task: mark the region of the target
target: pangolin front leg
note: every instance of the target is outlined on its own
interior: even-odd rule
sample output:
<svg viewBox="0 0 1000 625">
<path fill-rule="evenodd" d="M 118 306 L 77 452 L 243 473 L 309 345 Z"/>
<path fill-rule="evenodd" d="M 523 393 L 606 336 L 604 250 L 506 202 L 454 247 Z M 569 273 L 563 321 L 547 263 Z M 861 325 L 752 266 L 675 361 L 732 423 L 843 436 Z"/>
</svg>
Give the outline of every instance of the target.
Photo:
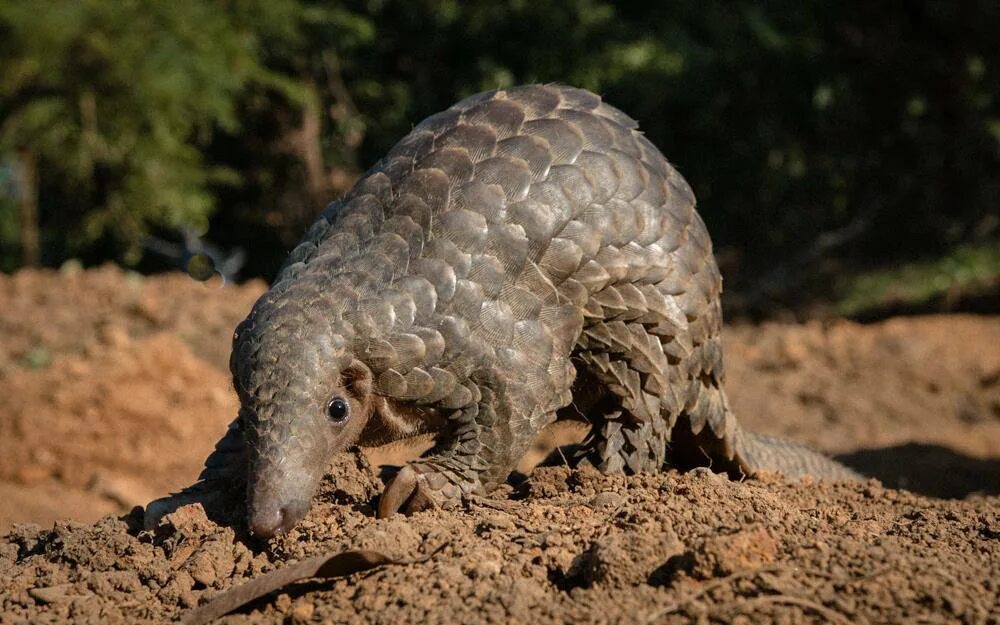
<svg viewBox="0 0 1000 625">
<path fill-rule="evenodd" d="M 388 483 L 378 506 L 378 516 L 383 519 L 397 512 L 411 513 L 430 508 L 451 505 L 467 494 L 486 494 L 504 482 L 542 428 L 556 419 L 553 411 L 537 414 L 540 405 L 532 399 L 531 389 L 522 383 L 511 383 L 506 373 L 494 368 L 476 375 L 478 401 L 450 415 L 451 429 L 429 456 L 409 463 Z"/>
</svg>

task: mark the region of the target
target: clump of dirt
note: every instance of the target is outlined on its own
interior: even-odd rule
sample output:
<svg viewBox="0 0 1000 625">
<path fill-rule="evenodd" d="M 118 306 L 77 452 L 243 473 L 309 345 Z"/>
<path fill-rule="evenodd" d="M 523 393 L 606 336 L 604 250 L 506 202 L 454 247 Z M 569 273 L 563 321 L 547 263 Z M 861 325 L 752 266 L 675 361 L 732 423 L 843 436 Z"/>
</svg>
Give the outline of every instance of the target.
<svg viewBox="0 0 1000 625">
<path fill-rule="evenodd" d="M 61 522 L 50 528 L 19 526 L 0 547 L 1 609 L 12 621 L 166 622 L 221 592 L 292 560 L 354 548 L 375 550 L 403 560 L 445 547 L 425 563 L 388 567 L 325 582 L 293 584 L 226 617 L 226 623 L 331 622 L 654 622 L 833 623 L 874 622 L 996 622 L 1000 557 L 1000 499 L 974 501 L 934 500 L 872 484 L 791 484 L 772 479 L 733 482 L 705 471 L 624 477 L 540 467 L 518 491 L 507 489 L 494 498 L 470 498 L 458 509 L 377 520 L 371 514 L 380 482 L 362 458 L 346 458 L 337 463 L 337 478 L 326 482 L 311 515 L 289 533 L 262 544 L 209 520 L 200 504 L 183 507 L 163 518 L 155 530 L 141 532 L 138 512 L 122 519 L 106 518 L 92 526 Z"/>
</svg>

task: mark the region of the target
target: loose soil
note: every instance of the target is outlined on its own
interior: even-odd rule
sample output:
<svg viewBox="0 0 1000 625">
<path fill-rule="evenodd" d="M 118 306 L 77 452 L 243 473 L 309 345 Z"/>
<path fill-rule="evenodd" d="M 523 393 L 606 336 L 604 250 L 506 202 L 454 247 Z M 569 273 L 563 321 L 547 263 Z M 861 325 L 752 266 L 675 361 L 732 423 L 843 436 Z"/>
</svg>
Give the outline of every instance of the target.
<svg viewBox="0 0 1000 625">
<path fill-rule="evenodd" d="M 425 563 L 387 567 L 335 580 L 298 583 L 223 618 L 226 623 L 572 622 L 707 623 L 1000 623 L 1000 317 L 940 316 L 897 318 L 868 326 L 841 321 L 727 327 L 727 389 L 744 427 L 807 442 L 877 479 L 864 484 L 786 482 L 774 476 L 733 483 L 706 470 L 625 477 L 554 467 L 537 467 L 526 481 L 453 509 L 376 521 L 372 511 L 381 487 L 377 464 L 402 461 L 413 449 L 397 447 L 338 457 L 309 517 L 288 535 L 264 543 L 248 538 L 238 522 L 218 525 L 197 505 L 182 507 L 152 531 L 141 531 L 141 504 L 190 482 L 237 409 L 226 369 L 231 331 L 265 287 L 202 284 L 182 275 L 139 277 L 108 267 L 76 272 L 26 271 L 0 279 L 0 533 L 0 622 L 168 622 L 214 595 L 291 560 L 358 547 L 406 560 L 445 547 Z M 565 426 L 546 433 L 522 471 L 557 444 L 581 434 Z"/>
</svg>

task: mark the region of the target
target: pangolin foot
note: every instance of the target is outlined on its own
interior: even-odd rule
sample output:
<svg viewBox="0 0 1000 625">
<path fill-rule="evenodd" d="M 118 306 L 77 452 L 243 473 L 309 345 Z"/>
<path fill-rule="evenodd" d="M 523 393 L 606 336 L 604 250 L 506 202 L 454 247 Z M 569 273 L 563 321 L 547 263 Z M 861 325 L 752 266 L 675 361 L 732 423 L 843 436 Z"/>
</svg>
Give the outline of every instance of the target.
<svg viewBox="0 0 1000 625">
<path fill-rule="evenodd" d="M 408 464 L 395 475 L 387 485 L 380 499 L 377 514 L 377 518 L 387 518 L 398 512 L 408 515 L 421 511 L 443 507 L 450 503 L 459 501 L 461 497 L 461 489 L 432 467 L 420 465 Z"/>
</svg>

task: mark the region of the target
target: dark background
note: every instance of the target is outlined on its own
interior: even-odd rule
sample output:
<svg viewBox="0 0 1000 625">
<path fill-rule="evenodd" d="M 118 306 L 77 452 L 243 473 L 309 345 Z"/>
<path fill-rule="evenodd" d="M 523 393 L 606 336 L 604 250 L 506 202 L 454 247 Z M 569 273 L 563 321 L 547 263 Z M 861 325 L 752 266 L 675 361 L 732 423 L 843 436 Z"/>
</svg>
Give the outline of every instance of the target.
<svg viewBox="0 0 1000 625">
<path fill-rule="evenodd" d="M 474 92 L 528 82 L 561 82 L 591 89 L 632 116 L 694 187 L 724 270 L 730 314 L 839 314 L 868 319 L 895 312 L 951 308 L 996 311 L 1000 278 L 1000 45 L 1000 4 L 993 1 L 827 2 L 820 1 L 615 3 L 592 0 L 469 2 L 454 0 L 123 2 L 115 0 L 0 1 L 0 270 L 13 271 L 25 265 L 97 264 L 111 259 L 147 272 L 181 267 L 199 273 L 191 255 L 205 251 L 231 278 L 271 277 L 312 218 L 421 119 Z"/>
</svg>

